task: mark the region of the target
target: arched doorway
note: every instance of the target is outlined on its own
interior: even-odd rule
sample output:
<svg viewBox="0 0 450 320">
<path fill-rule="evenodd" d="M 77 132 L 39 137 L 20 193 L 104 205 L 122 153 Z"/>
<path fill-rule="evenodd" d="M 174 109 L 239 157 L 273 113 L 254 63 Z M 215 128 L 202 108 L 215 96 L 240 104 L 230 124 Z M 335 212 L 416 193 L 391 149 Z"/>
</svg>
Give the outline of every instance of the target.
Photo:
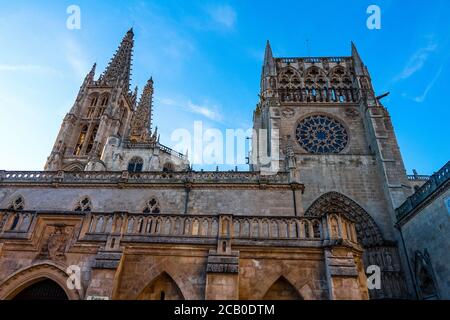
<svg viewBox="0 0 450 320">
<path fill-rule="evenodd" d="M 382 271 L 382 288 L 379 290 L 369 290 L 370 299 L 378 299 L 405 298 L 406 294 L 404 275 L 400 268 L 400 259 L 398 253 L 398 249 L 395 243 L 384 239 L 378 226 L 372 216 L 357 203 L 344 195 L 336 192 L 331 192 L 323 195 L 316 200 L 308 209 L 305 213 L 305 216 L 312 217 L 320 217 L 326 214 L 333 213 L 342 214 L 355 222 L 358 241 L 364 248 L 363 261 L 365 266 L 375 265 L 380 267 Z"/>
<path fill-rule="evenodd" d="M 281 276 L 281 277 L 276 280 L 271 286 L 265 294 L 262 300 L 304 300 L 298 291 L 288 280 Z"/>
<path fill-rule="evenodd" d="M 27 296 L 33 296 L 33 299 L 42 299 L 38 296 L 49 296 L 49 299 L 58 299 L 63 297 L 70 300 L 80 300 L 84 296 L 83 289 L 69 290 L 66 284 L 69 276 L 65 271 L 67 267 L 61 264 L 49 261 L 37 263 L 19 270 L 12 274 L 2 282 L 0 284 L 0 300 L 23 299 Z M 64 296 L 62 293 L 59 289 L 63 290 Z"/>
<path fill-rule="evenodd" d="M 137 300 L 184 300 L 183 294 L 178 286 L 171 276 L 165 272 L 163 272 L 157 277 L 147 286 L 145 288 L 138 297 Z"/>
<path fill-rule="evenodd" d="M 13 297 L 12 300 L 69 300 L 63 288 L 62 288 L 54 281 L 50 279 L 44 279 L 39 281 L 32 284 L 25 288 Z"/>
</svg>

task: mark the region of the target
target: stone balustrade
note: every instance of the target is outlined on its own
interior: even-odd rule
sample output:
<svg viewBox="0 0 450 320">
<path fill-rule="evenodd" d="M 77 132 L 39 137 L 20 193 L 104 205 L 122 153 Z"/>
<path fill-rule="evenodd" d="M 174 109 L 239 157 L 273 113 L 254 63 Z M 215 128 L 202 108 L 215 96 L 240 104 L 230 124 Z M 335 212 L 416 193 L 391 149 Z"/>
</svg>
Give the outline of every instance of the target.
<svg viewBox="0 0 450 320">
<path fill-rule="evenodd" d="M 293 63 L 297 62 L 312 63 L 332 63 L 330 62 L 336 63 L 340 63 L 345 62 L 351 60 L 351 57 L 302 57 L 294 58 L 284 57 L 276 58 L 276 60 L 278 60 L 282 62 L 283 63 Z"/>
<path fill-rule="evenodd" d="M 396 210 L 397 220 L 399 221 L 407 217 L 415 208 L 429 197 L 429 196 L 446 183 L 447 183 L 450 178 L 450 160 L 447 164 L 436 173 L 429 177 L 428 181 L 411 196 L 398 208 Z"/>
<path fill-rule="evenodd" d="M 343 239 L 353 243 L 357 243 L 356 232 L 354 223 L 342 215 L 336 214 L 328 214 L 320 218 L 312 217 L 279 217 L 220 215 L 185 215 L 175 214 L 171 215 L 151 214 L 75 212 L 48 212 L 0 210 L 0 238 L 27 238 L 40 215 L 51 221 L 51 216 L 62 216 L 79 217 L 82 223 L 79 240 L 92 241 L 104 241 L 110 236 L 118 236 L 127 242 L 182 242 L 191 243 L 193 239 L 197 241 L 210 240 L 202 243 L 214 243 L 219 239 L 232 239 L 243 245 L 248 241 L 264 241 L 260 244 L 274 244 L 269 241 L 290 241 L 294 244 L 303 245 L 301 241 L 317 242 L 316 246 L 320 246 L 324 240 Z"/>
<path fill-rule="evenodd" d="M 241 172 L 237 171 L 225 172 L 194 171 L 178 172 L 146 172 L 134 173 L 114 171 L 97 172 L 83 171 L 78 172 L 70 171 L 61 171 L 57 172 L 43 171 L 0 171 L 0 185 L 4 184 L 31 183 L 44 183 L 48 184 L 57 183 L 81 183 L 85 184 L 92 183 L 115 184 L 120 183 L 138 183 L 142 184 L 161 183 L 183 183 L 188 182 L 197 183 L 244 184 L 248 183 L 253 184 L 289 184 L 289 179 L 288 173 L 282 172 L 272 175 L 262 175 L 257 172 Z"/>
<path fill-rule="evenodd" d="M 426 175 L 409 175 L 407 176 L 409 181 L 428 181 L 430 178 L 430 176 Z"/>
</svg>

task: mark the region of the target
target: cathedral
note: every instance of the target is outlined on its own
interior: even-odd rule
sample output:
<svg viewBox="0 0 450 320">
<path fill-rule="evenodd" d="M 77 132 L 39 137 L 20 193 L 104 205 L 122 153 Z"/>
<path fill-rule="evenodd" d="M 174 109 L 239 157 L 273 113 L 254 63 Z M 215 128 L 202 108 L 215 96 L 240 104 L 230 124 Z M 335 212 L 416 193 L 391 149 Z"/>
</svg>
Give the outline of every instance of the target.
<svg viewBox="0 0 450 320">
<path fill-rule="evenodd" d="M 352 42 L 351 55 L 342 57 L 274 57 L 267 41 L 261 76 L 259 100 L 253 113 L 252 151 L 248 171 L 193 171 L 187 156 L 160 143 L 157 127 L 153 123 L 153 79 L 149 79 L 138 98 L 138 89 L 130 90 L 130 83 L 134 32 L 129 29 L 103 74 L 96 78 L 96 66 L 86 75 L 73 105 L 65 117 L 43 171 L 0 171 L 0 299 L 23 299 L 216 300 L 329 300 L 408 299 L 416 297 L 417 282 L 409 272 L 410 260 L 402 245 L 402 238 L 396 226 L 399 207 L 429 179 L 411 179 L 407 175 L 388 111 L 375 93 L 369 72 Z M 380 271 L 380 286 L 372 286 L 370 266 Z"/>
</svg>

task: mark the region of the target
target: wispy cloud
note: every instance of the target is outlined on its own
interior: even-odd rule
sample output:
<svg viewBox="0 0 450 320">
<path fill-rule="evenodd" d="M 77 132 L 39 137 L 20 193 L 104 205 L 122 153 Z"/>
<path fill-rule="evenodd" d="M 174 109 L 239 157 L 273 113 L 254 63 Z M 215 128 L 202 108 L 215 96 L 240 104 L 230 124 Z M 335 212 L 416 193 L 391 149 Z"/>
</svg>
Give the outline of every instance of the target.
<svg viewBox="0 0 450 320">
<path fill-rule="evenodd" d="M 435 84 L 439 78 L 443 70 L 443 69 L 442 65 L 441 67 L 438 71 L 435 76 L 432 80 L 427 86 L 423 94 L 419 96 L 414 98 L 413 100 L 419 103 L 421 103 L 425 101 L 428 94 Z"/>
<path fill-rule="evenodd" d="M 62 74 L 58 71 L 50 67 L 38 65 L 28 64 L 0 64 L 0 72 L 35 72 L 40 73 L 57 75 L 61 75 Z"/>
<path fill-rule="evenodd" d="M 81 79 L 85 76 L 88 71 L 89 71 L 90 65 L 83 49 L 79 43 L 72 39 L 68 38 L 64 44 L 65 56 L 70 66 L 77 76 Z"/>
<path fill-rule="evenodd" d="M 419 49 L 412 55 L 407 64 L 401 73 L 395 77 L 394 81 L 404 80 L 410 77 L 420 70 L 421 70 L 431 54 L 437 50 L 438 45 L 431 40 L 428 45 Z"/>
<path fill-rule="evenodd" d="M 233 29 L 237 21 L 237 14 L 236 12 L 231 6 L 227 5 L 219 5 L 217 6 L 211 6 L 207 8 L 207 12 L 210 17 L 214 23 L 218 25 L 227 29 Z"/>
<path fill-rule="evenodd" d="M 214 104 L 210 104 L 206 101 L 201 104 L 196 104 L 189 100 L 185 102 L 177 101 L 173 99 L 169 98 L 162 98 L 158 99 L 160 103 L 165 105 L 170 106 L 181 108 L 187 111 L 192 113 L 201 115 L 211 120 L 219 122 L 222 121 L 222 117 L 219 111 L 220 108 Z"/>
</svg>

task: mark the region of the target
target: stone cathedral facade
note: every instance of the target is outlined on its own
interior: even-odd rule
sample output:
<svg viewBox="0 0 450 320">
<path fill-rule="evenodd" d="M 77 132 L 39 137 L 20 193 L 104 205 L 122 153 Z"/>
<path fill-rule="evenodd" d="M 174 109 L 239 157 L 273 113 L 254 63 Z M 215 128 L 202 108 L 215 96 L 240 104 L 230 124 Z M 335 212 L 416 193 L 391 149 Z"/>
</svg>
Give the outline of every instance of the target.
<svg viewBox="0 0 450 320">
<path fill-rule="evenodd" d="M 85 79 L 73 106 L 65 117 L 43 172 L 0 171 L 0 299 L 25 299 L 30 297 L 72 299 L 368 299 L 411 298 L 411 280 L 406 274 L 407 262 L 399 246 L 400 240 L 395 228 L 395 211 L 412 193 L 388 111 L 375 95 L 370 76 L 354 45 L 350 56 L 340 57 L 275 58 L 268 42 L 261 77 L 260 99 L 253 114 L 254 132 L 267 132 L 268 140 L 267 153 L 280 169 L 274 174 L 265 174 L 271 165 L 262 161 L 260 153 L 255 152 L 249 157 L 253 159 L 249 172 L 199 172 L 191 170 L 187 157 L 161 144 L 152 122 L 153 79 L 149 79 L 138 99 L 138 90 L 130 91 L 130 79 L 133 45 L 133 31 L 129 30 L 106 69 L 96 80 L 94 66 Z M 366 268 L 373 264 L 381 269 L 381 289 L 368 290 Z M 79 282 L 72 288 L 66 284 L 70 275 L 79 276 Z M 253 150 L 257 150 L 263 137 L 257 134 L 253 138 Z"/>
</svg>

